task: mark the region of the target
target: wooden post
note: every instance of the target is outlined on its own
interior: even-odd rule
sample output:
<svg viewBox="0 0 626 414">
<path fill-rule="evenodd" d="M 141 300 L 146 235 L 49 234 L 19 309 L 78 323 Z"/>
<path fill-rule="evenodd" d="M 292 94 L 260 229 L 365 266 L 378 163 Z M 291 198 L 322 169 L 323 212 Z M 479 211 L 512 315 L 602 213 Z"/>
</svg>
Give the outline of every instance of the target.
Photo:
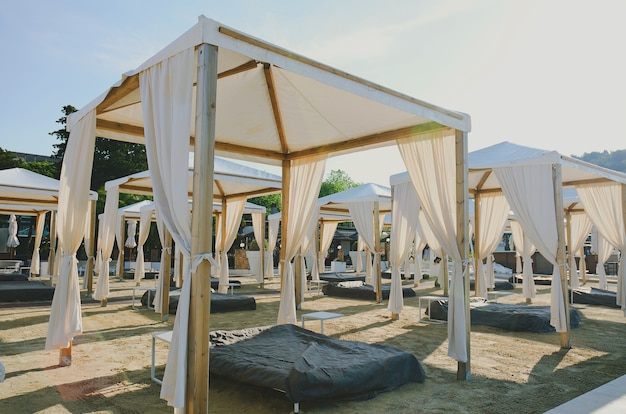
<svg viewBox="0 0 626 414">
<path fill-rule="evenodd" d="M 118 272 L 117 276 L 119 280 L 123 280 L 124 275 L 124 271 L 125 265 L 124 267 L 125 253 L 125 229 L 126 219 L 124 215 L 118 224 L 119 228 L 120 236 L 120 241 L 121 245 L 117 247 L 119 248 L 118 260 L 118 264 L 117 266 Z"/>
<path fill-rule="evenodd" d="M 448 297 L 449 293 L 449 278 L 448 263 L 446 250 L 442 249 L 442 254 L 440 268 L 441 287 L 443 288 L 443 295 Z"/>
<path fill-rule="evenodd" d="M 215 121 L 217 82 L 217 62 L 218 54 L 217 47 L 204 43 L 198 49 L 197 83 L 195 125 L 193 192 L 191 247 L 191 257 L 212 252 L 212 217 L 215 139 Z M 197 413 L 208 412 L 209 374 L 210 287 L 211 264 L 204 259 L 191 275 L 191 294 L 188 339 L 187 380 L 185 395 L 185 413 Z"/>
<path fill-rule="evenodd" d="M 305 271 L 302 267 L 302 261 L 301 257 L 303 249 L 299 248 L 297 258 L 294 263 L 295 291 L 295 296 L 296 300 L 295 301 L 297 310 L 301 309 L 302 298 L 303 286 L 303 279 Z"/>
<path fill-rule="evenodd" d="M 285 281 L 285 269 L 286 253 L 288 240 L 287 236 L 289 211 L 289 202 L 290 190 L 289 186 L 290 182 L 290 160 L 283 160 L 282 165 L 282 185 L 281 208 L 281 236 L 280 261 L 279 265 L 280 271 L 280 282 L 281 297 L 284 295 L 283 288 Z"/>
<path fill-rule="evenodd" d="M 226 249 L 227 223 L 227 211 L 228 207 L 226 198 L 222 198 L 221 203 L 222 208 L 221 217 L 221 231 L 220 250 L 219 254 L 223 254 L 226 258 L 225 263 L 221 263 L 222 269 L 225 265 L 228 270 L 228 258 L 225 249 Z M 219 293 L 227 293 L 228 289 L 228 286 L 221 287 L 221 283 L 218 283 Z M 221 275 L 222 274 L 218 275 L 218 280 L 221 280 Z M 220 274 L 222 271 L 220 268 Z"/>
<path fill-rule="evenodd" d="M 563 204 L 562 177 L 561 168 L 561 164 L 553 164 L 552 167 L 553 192 L 555 204 L 556 227 L 558 244 L 556 258 L 560 273 L 560 277 L 562 290 L 561 294 L 563 299 L 566 316 L 566 331 L 560 333 L 560 340 L 561 348 L 567 349 L 571 348 L 571 341 L 569 336 L 570 326 L 570 321 L 568 297 L 568 289 L 567 276 L 565 266 L 566 261 L 565 246 L 565 232 L 563 216 L 564 209 Z"/>
<path fill-rule="evenodd" d="M 264 213 L 260 215 L 263 221 L 261 227 L 261 238 L 259 247 L 261 254 L 261 281 L 260 288 L 262 289 L 264 288 L 265 270 L 265 261 L 266 263 L 265 256 L 265 219 L 266 217 Z"/>
<path fill-rule="evenodd" d="M 172 236 L 166 226 L 163 226 L 163 230 L 164 248 L 162 252 L 163 257 L 161 261 L 163 266 L 165 267 L 162 271 L 162 279 L 160 280 L 161 286 L 162 298 L 161 321 L 167 321 L 169 318 L 169 297 L 171 274 L 170 275 L 171 267 L 170 269 L 171 258 Z"/>
<path fill-rule="evenodd" d="M 88 247 L 86 243 L 85 246 L 87 256 L 87 260 L 85 272 L 85 276 L 83 276 L 88 278 L 87 289 L 89 294 L 91 295 L 93 291 L 93 281 L 94 259 L 95 233 L 96 211 L 96 200 L 91 200 L 89 204 L 90 211 L 89 220 L 88 227 L 89 225 L 89 236 L 90 242 Z"/>
<path fill-rule="evenodd" d="M 468 173 L 467 158 L 467 133 L 456 129 L 455 134 L 456 174 L 456 224 L 457 244 L 461 257 L 464 262 L 468 259 L 469 255 L 468 224 L 469 220 L 468 195 L 468 182 L 467 177 Z M 471 324 L 469 300 L 470 292 L 469 271 L 468 276 L 464 278 L 464 296 L 466 331 L 466 339 L 467 362 L 458 362 L 457 373 L 457 380 L 468 380 L 471 376 L 471 355 L 470 340 Z"/>
<path fill-rule="evenodd" d="M 375 261 L 376 263 L 376 268 L 372 270 L 375 272 L 374 277 L 377 285 L 376 296 L 376 302 L 381 304 L 382 300 L 382 285 L 381 266 L 381 262 L 379 253 L 380 235 L 380 219 L 379 202 L 374 202 L 373 217 L 374 235 L 374 239 L 375 253 L 379 259 Z"/>
<path fill-rule="evenodd" d="M 574 252 L 572 250 L 572 240 L 571 225 L 572 215 L 570 210 L 566 210 L 565 215 L 565 220 L 566 254 L 566 263 L 571 266 L 567 266 L 569 278 L 569 286 L 573 287 L 573 279 L 576 275 L 575 267 L 572 268 L 571 264 L 575 264 Z"/>
<path fill-rule="evenodd" d="M 70 340 L 69 345 L 67 348 L 60 348 L 59 361 L 59 365 L 62 366 L 69 366 L 71 365 L 72 357 L 72 340 Z"/>
<path fill-rule="evenodd" d="M 50 220 L 50 248 L 48 258 L 48 273 L 51 279 L 54 280 L 54 276 L 55 272 L 54 273 L 56 254 L 56 246 L 57 236 L 56 221 L 57 211 L 51 211 Z"/>
<path fill-rule="evenodd" d="M 481 257 L 480 259 L 480 251 L 481 245 L 480 241 L 481 231 L 481 216 L 480 212 L 482 197 L 478 191 L 474 196 L 474 269 L 474 275 L 475 285 L 474 296 L 479 296 L 479 292 L 481 292 L 483 281 L 478 275 L 484 273 L 479 271 L 479 266 L 482 270 L 483 262 Z"/>
</svg>

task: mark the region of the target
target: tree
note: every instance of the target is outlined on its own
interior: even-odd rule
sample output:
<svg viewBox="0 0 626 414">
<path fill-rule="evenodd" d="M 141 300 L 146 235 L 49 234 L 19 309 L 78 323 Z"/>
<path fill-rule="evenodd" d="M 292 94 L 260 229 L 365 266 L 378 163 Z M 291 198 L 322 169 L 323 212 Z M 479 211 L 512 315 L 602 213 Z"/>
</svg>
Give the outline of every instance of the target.
<svg viewBox="0 0 626 414">
<path fill-rule="evenodd" d="M 0 147 L 0 170 L 21 167 L 23 163 L 23 161 L 13 153 Z"/>
<path fill-rule="evenodd" d="M 277 212 L 281 211 L 281 194 L 272 194 L 270 195 L 261 196 L 249 199 L 248 201 L 254 204 L 266 207 L 266 216 L 273 213 L 273 212 Z"/>
<path fill-rule="evenodd" d="M 590 163 L 617 171 L 626 172 L 626 150 L 618 150 L 610 152 L 606 151 L 600 152 L 585 153 L 581 156 L 574 156 L 574 157 Z"/>
<path fill-rule="evenodd" d="M 34 172 L 38 174 L 53 178 L 58 179 L 60 175 L 60 169 L 58 164 L 53 162 L 45 161 L 40 162 L 24 162 L 22 166 L 23 168 Z"/>
<path fill-rule="evenodd" d="M 332 194 L 344 191 L 350 188 L 356 187 L 362 184 L 356 182 L 351 179 L 347 173 L 342 170 L 332 170 L 329 174 L 326 180 L 323 181 L 320 190 L 319 197 L 323 197 Z"/>
</svg>

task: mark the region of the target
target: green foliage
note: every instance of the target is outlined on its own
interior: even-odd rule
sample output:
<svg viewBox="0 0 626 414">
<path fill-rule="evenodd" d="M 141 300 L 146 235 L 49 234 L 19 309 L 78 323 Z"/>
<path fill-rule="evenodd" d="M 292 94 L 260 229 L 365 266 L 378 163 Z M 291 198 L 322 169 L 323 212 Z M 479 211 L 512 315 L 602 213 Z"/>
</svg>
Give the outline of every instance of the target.
<svg viewBox="0 0 626 414">
<path fill-rule="evenodd" d="M 48 134 L 55 137 L 62 142 L 52 145 L 57 150 L 51 155 L 61 160 L 62 160 L 64 155 L 67 142 L 68 137 L 69 139 L 69 132 L 67 131 L 65 126 L 67 122 L 67 116 L 72 113 L 77 111 L 77 109 L 70 105 L 66 105 L 61 109 L 64 115 L 55 122 L 59 124 L 64 127 Z"/>
<path fill-rule="evenodd" d="M 0 147 L 0 170 L 9 169 L 11 168 L 22 167 L 23 161 L 19 158 L 12 152 L 4 149 Z"/>
<path fill-rule="evenodd" d="M 266 216 L 272 213 L 272 207 L 277 211 L 281 211 L 281 194 L 270 194 L 272 195 L 261 196 L 249 199 L 248 201 L 254 204 L 266 207 Z"/>
<path fill-rule="evenodd" d="M 351 179 L 347 173 L 342 170 L 332 170 L 329 174 L 327 178 L 322 183 L 320 190 L 319 197 L 322 197 L 344 191 L 351 188 L 358 186 L 362 184 L 356 182 Z"/>
<path fill-rule="evenodd" d="M 56 179 L 59 179 L 60 175 L 60 167 L 57 163 L 46 161 L 40 162 L 24 162 L 21 168 L 27 169 L 36 173 L 42 175 Z"/>
<path fill-rule="evenodd" d="M 600 152 L 585 153 L 581 156 L 572 156 L 574 157 L 593 164 L 613 170 L 622 172 L 626 172 L 626 150 L 618 150 L 610 152 L 606 151 Z"/>
</svg>

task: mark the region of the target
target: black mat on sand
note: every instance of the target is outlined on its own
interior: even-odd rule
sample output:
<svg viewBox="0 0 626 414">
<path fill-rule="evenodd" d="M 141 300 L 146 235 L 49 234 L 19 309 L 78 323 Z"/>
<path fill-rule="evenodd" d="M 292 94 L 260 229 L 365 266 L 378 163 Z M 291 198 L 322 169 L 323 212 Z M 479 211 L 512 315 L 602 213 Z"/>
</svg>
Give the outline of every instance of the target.
<svg viewBox="0 0 626 414">
<path fill-rule="evenodd" d="M 322 287 L 322 291 L 326 296 L 343 297 L 355 299 L 372 300 L 376 300 L 376 293 L 371 285 L 364 284 L 361 286 L 342 286 L 342 283 L 332 282 Z M 385 284 L 382 288 L 382 299 L 386 300 L 389 299 L 390 291 L 391 288 L 389 284 Z M 402 288 L 403 297 L 415 297 L 416 295 L 415 291 L 410 287 Z"/>
</svg>

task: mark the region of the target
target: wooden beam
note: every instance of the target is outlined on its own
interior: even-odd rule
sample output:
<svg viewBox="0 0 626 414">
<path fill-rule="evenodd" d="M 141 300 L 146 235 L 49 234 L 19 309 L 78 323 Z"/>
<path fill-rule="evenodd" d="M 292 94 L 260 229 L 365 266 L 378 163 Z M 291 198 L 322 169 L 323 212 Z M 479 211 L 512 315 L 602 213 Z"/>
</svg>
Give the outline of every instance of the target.
<svg viewBox="0 0 626 414">
<path fill-rule="evenodd" d="M 255 60 L 251 60 L 237 67 L 219 73 L 216 79 L 221 79 L 241 73 L 247 71 L 254 69 L 258 66 L 259 62 Z"/>
<path fill-rule="evenodd" d="M 321 145 L 317 147 L 299 151 L 295 151 L 286 155 L 290 159 L 294 159 L 306 157 L 317 154 L 325 154 L 356 149 L 362 147 L 371 145 L 380 144 L 416 135 L 442 130 L 447 130 L 451 129 L 436 122 L 428 122 L 426 123 L 412 126 L 395 130 L 363 136 L 353 139 L 336 143 Z"/>
<path fill-rule="evenodd" d="M 456 179 L 456 236 L 458 249 L 461 254 L 462 260 L 465 262 L 469 256 L 468 224 L 469 220 L 467 197 L 468 193 L 467 138 L 467 133 L 456 129 L 455 134 Z M 464 278 L 464 294 L 463 299 L 465 308 L 466 336 L 466 342 L 467 362 L 458 362 L 457 371 L 457 380 L 468 380 L 471 376 L 471 353 L 470 340 L 471 324 L 469 300 L 470 291 L 469 272 L 467 277 Z"/>
<path fill-rule="evenodd" d="M 135 74 L 125 78 L 119 87 L 111 88 L 109 92 L 102 102 L 98 105 L 96 109 L 96 113 L 99 114 L 106 112 L 109 107 L 122 99 L 139 88 L 139 74 Z"/>
<path fill-rule="evenodd" d="M 479 192 L 480 191 L 491 174 L 493 170 L 489 170 L 485 172 L 481 178 L 476 188 Z"/>
<path fill-rule="evenodd" d="M 556 256 L 557 265 L 559 269 L 562 288 L 560 293 L 564 304 L 566 319 L 566 331 L 560 333 L 560 340 L 561 348 L 566 349 L 571 349 L 571 342 L 569 333 L 570 329 L 570 323 L 567 275 L 566 266 L 565 237 L 565 229 L 563 217 L 562 178 L 561 164 L 552 164 L 552 170 L 553 192 L 555 203 L 555 209 L 556 227 L 558 244 Z"/>
<path fill-rule="evenodd" d="M 145 136 L 143 127 L 117 122 L 101 119 L 96 119 L 96 129 L 106 130 L 114 132 L 120 132 L 125 134 L 130 135 L 141 137 Z"/>
<path fill-rule="evenodd" d="M 275 123 L 281 146 L 281 150 L 283 154 L 288 153 L 289 149 L 287 143 L 280 107 L 276 92 L 271 65 L 267 64 L 264 64 L 264 71 L 268 92 L 271 104 Z"/>
<path fill-rule="evenodd" d="M 482 229 L 481 230 L 482 222 L 482 218 L 480 213 L 482 198 L 480 193 L 477 193 L 474 198 L 474 216 L 475 214 L 474 223 L 474 273 L 475 285 L 474 296 L 478 296 L 481 291 L 483 282 L 483 280 L 478 276 L 484 272 L 479 272 L 479 267 L 483 266 L 482 260 L 479 256 L 479 253 L 482 246 L 480 241 Z"/>
<path fill-rule="evenodd" d="M 213 185 L 205 185 L 213 182 L 217 81 L 217 68 L 218 50 L 216 46 L 202 43 L 198 51 L 196 114 L 195 113 L 196 136 L 194 152 L 193 197 L 191 240 L 191 258 L 212 252 L 212 223 Z M 203 259 L 191 276 L 191 292 L 188 339 L 187 376 L 184 411 L 190 413 L 209 412 L 209 341 L 210 319 L 210 284 L 211 264 Z"/>
<path fill-rule="evenodd" d="M 260 41 L 260 40 L 235 31 L 226 27 L 221 26 L 218 30 L 222 34 L 249 44 L 288 58 L 343 78 L 347 80 L 361 84 L 367 87 L 410 102 L 459 120 L 463 120 L 464 117 L 460 114 L 431 104 L 403 94 L 390 89 L 331 67 L 274 45 Z"/>
<path fill-rule="evenodd" d="M 215 147 L 216 151 L 228 152 L 229 153 L 246 155 L 275 160 L 281 161 L 287 158 L 284 154 L 274 151 L 265 149 L 248 147 L 234 144 L 230 143 L 220 142 L 216 142 Z"/>
<path fill-rule="evenodd" d="M 282 179 L 283 183 L 282 187 L 281 206 L 281 231 L 280 229 L 281 236 L 280 261 L 279 265 L 280 269 L 280 278 L 281 282 L 280 285 L 281 297 L 286 293 L 283 291 L 285 280 L 285 267 L 287 243 L 289 242 L 287 233 L 288 227 L 289 209 L 290 205 L 289 201 L 290 193 L 290 181 L 291 169 L 290 171 L 291 161 L 285 160 L 282 164 Z"/>
</svg>

